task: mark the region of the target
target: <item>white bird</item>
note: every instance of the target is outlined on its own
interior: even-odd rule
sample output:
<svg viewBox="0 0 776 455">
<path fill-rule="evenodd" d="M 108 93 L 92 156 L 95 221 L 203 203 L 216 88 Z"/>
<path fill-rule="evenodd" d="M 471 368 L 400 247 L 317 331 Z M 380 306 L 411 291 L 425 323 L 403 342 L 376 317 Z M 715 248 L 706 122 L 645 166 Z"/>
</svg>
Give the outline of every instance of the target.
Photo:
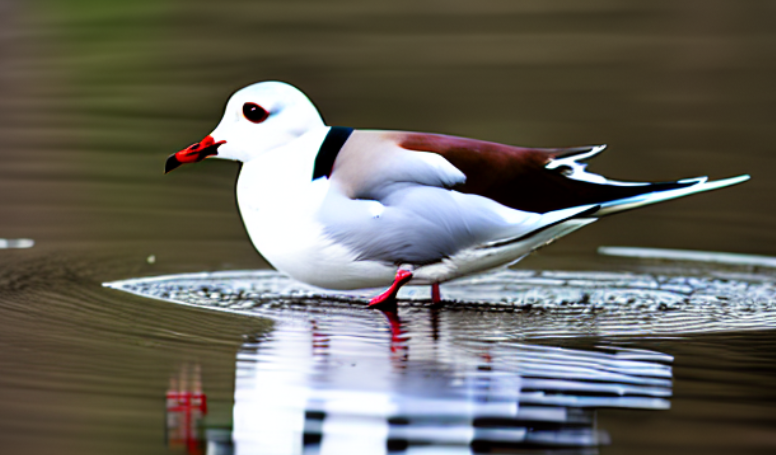
<svg viewBox="0 0 776 455">
<path fill-rule="evenodd" d="M 168 157 L 166 173 L 185 163 L 198 162 L 211 157 L 243 162 L 236 188 L 238 207 L 253 245 L 273 267 L 302 282 L 328 289 L 360 289 L 391 285 L 387 291 L 371 300 L 371 306 L 393 306 L 398 289 L 406 283 L 432 285 L 432 300 L 439 301 L 439 283 L 515 262 L 529 253 L 608 214 L 744 182 L 748 174 L 712 182 L 703 177 L 660 183 L 618 182 L 585 171 L 584 161 L 603 151 L 605 146 L 545 149 L 524 148 L 464 138 L 425 133 L 367 130 L 327 126 L 311 101 L 299 89 L 282 82 L 269 81 L 253 84 L 234 93 L 227 103 L 221 123 L 204 139 Z"/>
</svg>

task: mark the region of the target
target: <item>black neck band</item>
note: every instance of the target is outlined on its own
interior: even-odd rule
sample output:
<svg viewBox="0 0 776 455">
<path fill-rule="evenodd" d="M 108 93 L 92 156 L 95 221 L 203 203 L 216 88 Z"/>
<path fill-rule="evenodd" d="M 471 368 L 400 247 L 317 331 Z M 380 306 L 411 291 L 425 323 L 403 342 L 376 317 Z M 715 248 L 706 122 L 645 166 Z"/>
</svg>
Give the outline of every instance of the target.
<svg viewBox="0 0 776 455">
<path fill-rule="evenodd" d="M 317 154 L 314 165 L 313 175 L 312 179 L 315 180 L 321 177 L 329 177 L 331 173 L 336 158 L 342 147 L 353 131 L 353 128 L 345 127 L 339 127 L 335 126 L 330 128 Z"/>
</svg>

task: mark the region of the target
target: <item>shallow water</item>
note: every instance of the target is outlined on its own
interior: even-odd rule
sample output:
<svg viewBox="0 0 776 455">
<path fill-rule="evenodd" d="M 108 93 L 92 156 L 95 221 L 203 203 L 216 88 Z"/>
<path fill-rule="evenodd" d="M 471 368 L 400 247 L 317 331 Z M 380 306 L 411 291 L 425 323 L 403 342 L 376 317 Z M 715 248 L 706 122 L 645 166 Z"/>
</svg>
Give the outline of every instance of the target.
<svg viewBox="0 0 776 455">
<path fill-rule="evenodd" d="M 222 312 L 266 317 L 276 323 L 270 333 L 244 344 L 237 355 L 233 428 L 209 439 L 210 446 L 242 453 L 487 453 L 494 450 L 504 453 L 594 453 L 612 443 L 612 435 L 598 424 L 598 415 L 612 409 L 669 411 L 673 395 L 673 355 L 639 347 L 659 339 L 661 348 L 673 350 L 690 340 L 686 336 L 770 329 L 774 324 L 776 301 L 772 295 L 776 277 L 772 271 L 732 270 L 704 263 L 694 269 L 685 264 L 642 265 L 621 263 L 619 267 L 640 272 L 541 272 L 503 270 L 444 285 L 445 304 L 432 306 L 422 289 L 404 288 L 397 313 L 364 309 L 369 297 L 380 290 L 363 293 L 331 293 L 312 288 L 270 271 L 253 271 L 187 274 L 105 283 L 108 287 L 156 299 Z M 696 276 L 677 276 L 677 271 L 694 272 Z"/>
<path fill-rule="evenodd" d="M 0 453 L 14 453 L 265 453 L 270 443 L 280 453 L 386 453 L 552 452 L 563 453 L 772 453 L 776 445 L 772 274 L 767 267 L 608 258 L 595 255 L 600 245 L 631 245 L 776 256 L 776 183 L 774 90 L 776 41 L 771 1 L 424 2 L 137 2 L 34 1 L 0 3 L 0 239 L 0 320 Z M 104 288 L 102 283 L 133 278 L 210 271 L 259 270 L 258 276 L 273 277 L 247 240 L 233 203 L 234 163 L 212 161 L 161 176 L 165 157 L 210 133 L 231 90 L 262 79 L 283 79 L 303 87 L 331 124 L 441 132 L 530 146 L 609 143 L 609 150 L 591 164 L 591 170 L 622 179 L 666 180 L 708 174 L 715 178 L 750 172 L 752 180 L 744 185 L 605 219 L 531 256 L 508 274 L 444 286 L 451 303 L 441 308 L 424 307 L 425 289 L 408 295 L 394 321 L 352 299 L 306 294 L 229 302 L 243 306 L 238 313 L 187 306 Z M 219 302 L 210 292 L 196 304 Z"/>
<path fill-rule="evenodd" d="M 445 309 L 456 328 L 467 327 L 471 336 L 490 341 L 552 337 L 682 335 L 769 329 L 776 328 L 776 274 L 770 271 L 756 273 L 727 270 L 706 264 L 700 270 L 687 267 L 658 267 L 641 273 L 625 272 L 537 271 L 504 269 L 457 280 L 445 285 Z M 326 291 L 305 285 L 274 271 L 235 271 L 164 276 L 104 283 L 109 287 L 139 295 L 222 311 L 275 318 L 296 312 L 313 317 L 320 313 L 351 319 L 380 289 L 362 291 L 358 293 Z M 399 307 L 411 314 L 431 305 L 429 286 L 406 286 L 399 293 Z M 689 276 L 675 275 L 680 271 L 695 274 Z M 509 328 L 501 337 L 495 334 Z M 499 325 L 494 327 L 493 314 Z"/>
</svg>

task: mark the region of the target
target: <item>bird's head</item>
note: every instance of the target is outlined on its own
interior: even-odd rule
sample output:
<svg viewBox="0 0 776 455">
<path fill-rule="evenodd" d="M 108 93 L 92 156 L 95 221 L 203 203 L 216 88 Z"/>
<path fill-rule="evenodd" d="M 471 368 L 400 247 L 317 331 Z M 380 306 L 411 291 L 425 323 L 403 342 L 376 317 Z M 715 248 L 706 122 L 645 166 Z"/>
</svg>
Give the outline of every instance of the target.
<svg viewBox="0 0 776 455">
<path fill-rule="evenodd" d="M 222 120 L 212 133 L 199 142 L 169 156 L 165 166 L 165 173 L 169 172 L 183 164 L 198 162 L 210 157 L 241 161 L 244 162 L 295 139 L 313 128 L 325 125 L 318 112 L 306 95 L 296 88 L 283 82 L 269 81 L 254 84 L 246 87 L 233 94 L 227 103 Z"/>
</svg>

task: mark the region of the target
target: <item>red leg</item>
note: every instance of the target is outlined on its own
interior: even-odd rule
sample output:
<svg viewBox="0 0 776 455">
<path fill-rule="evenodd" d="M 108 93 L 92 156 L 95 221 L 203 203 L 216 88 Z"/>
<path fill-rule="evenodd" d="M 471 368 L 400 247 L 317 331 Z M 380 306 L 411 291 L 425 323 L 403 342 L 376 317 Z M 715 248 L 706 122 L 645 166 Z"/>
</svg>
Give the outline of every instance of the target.
<svg viewBox="0 0 776 455">
<path fill-rule="evenodd" d="M 371 308 L 388 308 L 392 309 L 396 307 L 396 296 L 400 288 L 412 279 L 413 274 L 409 271 L 400 269 L 397 272 L 393 283 L 390 288 L 383 293 L 375 297 L 370 301 L 369 306 Z"/>
<path fill-rule="evenodd" d="M 431 295 L 432 303 L 435 304 L 441 302 L 441 295 L 440 290 L 439 283 L 435 283 L 433 284 L 432 285 Z"/>
</svg>

